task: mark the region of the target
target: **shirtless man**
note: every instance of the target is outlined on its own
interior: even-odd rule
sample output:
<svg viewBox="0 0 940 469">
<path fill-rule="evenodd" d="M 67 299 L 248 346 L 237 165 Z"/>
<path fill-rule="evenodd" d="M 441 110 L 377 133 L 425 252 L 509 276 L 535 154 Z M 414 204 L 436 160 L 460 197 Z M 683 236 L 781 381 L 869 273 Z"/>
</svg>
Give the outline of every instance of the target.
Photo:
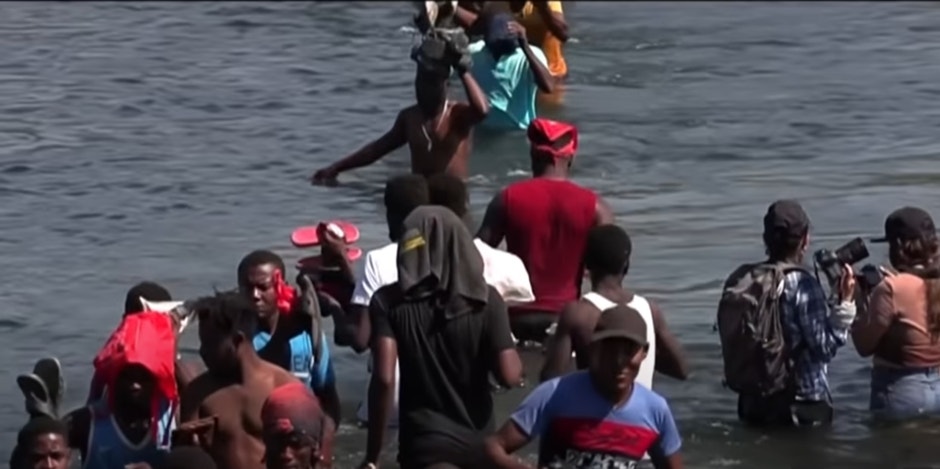
<svg viewBox="0 0 940 469">
<path fill-rule="evenodd" d="M 467 165 L 470 152 L 473 127 L 484 119 L 489 111 L 489 106 L 485 95 L 464 65 L 454 65 L 468 96 L 469 104 L 448 100 L 448 83 L 451 67 L 423 61 L 419 52 L 415 54 L 418 65 L 415 80 L 415 88 L 417 103 L 400 111 L 391 129 L 383 135 L 352 154 L 333 164 L 317 171 L 312 177 L 313 184 L 332 184 L 340 173 L 372 164 L 393 151 L 407 144 L 411 154 L 411 172 L 427 176 L 444 171 L 465 180 L 468 174 Z"/>
<path fill-rule="evenodd" d="M 194 307 L 199 320 L 200 354 L 208 370 L 195 379 L 182 395 L 180 417 L 182 423 L 191 425 L 200 419 L 216 418 L 212 435 L 188 439 L 187 443 L 197 443 L 206 448 L 219 466 L 229 469 L 264 469 L 265 446 L 262 439 L 261 409 L 264 402 L 272 390 L 283 385 L 298 382 L 289 372 L 260 358 L 255 351 L 251 339 L 257 328 L 258 314 L 254 305 L 238 293 L 221 293 L 214 296 L 200 299 Z"/>
</svg>

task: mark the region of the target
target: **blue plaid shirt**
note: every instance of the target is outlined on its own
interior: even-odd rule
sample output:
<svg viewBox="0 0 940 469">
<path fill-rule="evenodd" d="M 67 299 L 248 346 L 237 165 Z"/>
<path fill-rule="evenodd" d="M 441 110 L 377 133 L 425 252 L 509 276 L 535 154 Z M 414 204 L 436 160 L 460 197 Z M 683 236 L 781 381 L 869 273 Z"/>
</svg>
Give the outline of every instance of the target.
<svg viewBox="0 0 940 469">
<path fill-rule="evenodd" d="M 783 302 L 781 313 L 787 340 L 791 350 L 795 350 L 796 396 L 797 400 L 830 401 L 830 396 L 827 375 L 827 365 L 833 358 L 839 348 L 846 344 L 849 328 L 830 320 L 830 307 L 826 293 L 816 278 L 804 271 L 797 270 L 787 273 L 784 281 Z"/>
</svg>

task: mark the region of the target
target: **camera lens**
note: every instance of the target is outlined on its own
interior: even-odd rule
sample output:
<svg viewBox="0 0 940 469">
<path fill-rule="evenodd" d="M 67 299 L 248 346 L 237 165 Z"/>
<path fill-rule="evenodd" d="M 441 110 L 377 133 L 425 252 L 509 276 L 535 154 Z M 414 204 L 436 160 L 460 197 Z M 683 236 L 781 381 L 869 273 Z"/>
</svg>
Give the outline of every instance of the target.
<svg viewBox="0 0 940 469">
<path fill-rule="evenodd" d="M 834 254 L 840 263 L 852 265 L 866 259 L 869 255 L 869 253 L 863 239 L 859 237 L 854 239 L 836 250 Z"/>
</svg>

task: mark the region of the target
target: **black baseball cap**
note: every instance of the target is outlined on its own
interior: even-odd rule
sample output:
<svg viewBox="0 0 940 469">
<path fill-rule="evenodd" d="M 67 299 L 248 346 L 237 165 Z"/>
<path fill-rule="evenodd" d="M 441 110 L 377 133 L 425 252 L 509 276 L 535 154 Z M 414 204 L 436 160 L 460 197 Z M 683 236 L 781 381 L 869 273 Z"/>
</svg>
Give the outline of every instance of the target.
<svg viewBox="0 0 940 469">
<path fill-rule="evenodd" d="M 884 226 L 884 236 L 870 241 L 877 243 L 887 242 L 890 240 L 909 240 L 935 237 L 937 231 L 934 222 L 929 214 L 922 209 L 915 207 L 904 207 L 894 211 L 886 218 Z"/>
<path fill-rule="evenodd" d="M 634 342 L 642 346 L 647 345 L 647 326 L 645 321 L 641 315 L 635 310 L 625 305 L 620 305 L 607 310 L 602 313 L 595 327 L 594 332 L 591 338 L 591 342 L 612 338 L 626 339 Z"/>
<path fill-rule="evenodd" d="M 784 199 L 777 201 L 770 205 L 764 218 L 764 232 L 766 236 L 771 234 L 779 236 L 794 237 L 792 238 L 803 236 L 807 231 L 809 227 L 809 219 L 802 207 L 799 203 L 793 200 Z"/>
</svg>

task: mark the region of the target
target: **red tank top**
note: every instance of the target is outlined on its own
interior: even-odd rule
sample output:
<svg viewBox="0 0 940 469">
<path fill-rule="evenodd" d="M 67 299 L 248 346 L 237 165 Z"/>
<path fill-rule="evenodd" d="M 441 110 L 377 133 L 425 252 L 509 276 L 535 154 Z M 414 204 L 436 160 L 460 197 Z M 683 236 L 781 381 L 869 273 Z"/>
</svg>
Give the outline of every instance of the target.
<svg viewBox="0 0 940 469">
<path fill-rule="evenodd" d="M 593 192 L 566 180 L 535 178 L 509 185 L 503 193 L 507 250 L 521 258 L 529 274 L 535 298 L 534 302 L 510 308 L 511 313 L 532 312 L 548 312 L 559 313 L 566 303 L 578 299 L 583 275 L 582 259 L 588 232 L 595 225 L 597 197 Z"/>
</svg>

